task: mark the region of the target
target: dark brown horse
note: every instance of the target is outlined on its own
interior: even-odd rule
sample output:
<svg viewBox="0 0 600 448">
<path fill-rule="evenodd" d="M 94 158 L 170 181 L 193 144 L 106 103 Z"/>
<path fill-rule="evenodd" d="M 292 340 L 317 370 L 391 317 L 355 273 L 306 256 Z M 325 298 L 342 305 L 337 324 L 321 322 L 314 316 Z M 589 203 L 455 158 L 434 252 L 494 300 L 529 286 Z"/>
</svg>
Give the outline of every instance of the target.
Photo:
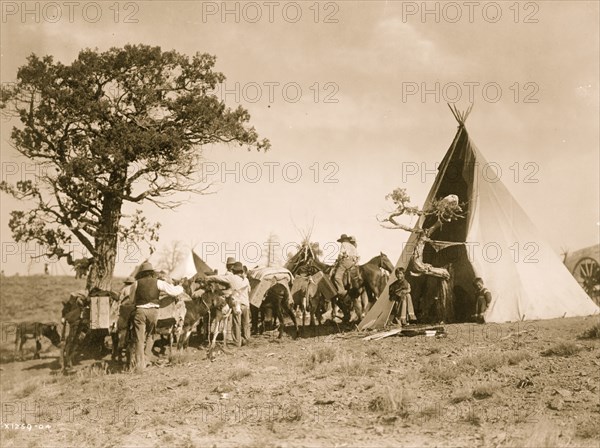
<svg viewBox="0 0 600 448">
<path fill-rule="evenodd" d="M 351 311 L 354 310 L 357 320 L 361 320 L 364 315 L 383 291 L 391 273 L 393 272 L 394 266 L 385 253 L 380 253 L 380 255 L 374 257 L 366 263 L 361 265 L 356 266 L 357 271 L 356 282 L 345 279 L 345 287 L 347 294 L 343 297 L 338 297 L 338 304 L 344 315 L 343 320 L 347 323 L 351 317 Z M 351 273 L 344 277 L 352 277 Z"/>
<path fill-rule="evenodd" d="M 349 323 L 352 310 L 356 312 L 357 319 L 360 320 L 369 307 L 375 302 L 384 289 L 388 279 L 393 270 L 394 266 L 384 253 L 374 257 L 365 264 L 356 266 L 358 283 L 353 286 L 345 279 L 347 294 L 343 297 L 336 297 L 331 301 L 332 319 L 337 316 L 337 306 L 343 311 L 343 320 Z M 320 271 L 332 277 L 335 265 L 328 265 L 313 257 L 305 259 L 296 260 L 293 273 L 297 275 L 311 276 Z M 311 324 L 313 324 L 313 314 L 317 313 L 317 320 L 321 321 L 320 317 L 329 306 L 327 302 L 318 291 L 312 296 L 306 297 L 304 301 L 311 314 Z"/>
</svg>

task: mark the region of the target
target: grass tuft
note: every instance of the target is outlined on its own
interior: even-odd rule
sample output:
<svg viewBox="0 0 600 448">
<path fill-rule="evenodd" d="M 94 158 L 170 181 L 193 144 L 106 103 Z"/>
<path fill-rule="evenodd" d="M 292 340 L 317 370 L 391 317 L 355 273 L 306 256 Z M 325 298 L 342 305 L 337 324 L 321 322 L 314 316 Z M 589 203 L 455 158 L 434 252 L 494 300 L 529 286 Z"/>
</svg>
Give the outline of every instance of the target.
<svg viewBox="0 0 600 448">
<path fill-rule="evenodd" d="M 577 425 L 575 432 L 575 436 L 585 439 L 596 438 L 600 438 L 600 426 L 591 419 L 582 421 Z"/>
<path fill-rule="evenodd" d="M 477 399 L 483 399 L 491 397 L 499 388 L 499 383 L 485 383 L 475 387 L 472 392 L 472 396 Z"/>
<path fill-rule="evenodd" d="M 572 342 L 568 341 L 564 341 L 556 344 L 541 353 L 543 356 L 547 356 L 568 357 L 575 355 L 584 348 Z"/>
<path fill-rule="evenodd" d="M 388 386 L 376 392 L 373 399 L 369 403 L 368 408 L 372 411 L 384 414 L 396 414 L 404 417 L 408 415 L 409 408 L 411 400 L 408 392 L 403 388 L 395 388 L 393 389 Z"/>
<path fill-rule="evenodd" d="M 238 381 L 244 378 L 252 375 L 252 370 L 245 366 L 240 366 L 230 373 L 229 378 L 229 380 L 234 381 Z"/>
<path fill-rule="evenodd" d="M 591 327 L 585 330 L 580 336 L 581 339 L 600 339 L 600 322 L 598 322 Z"/>
<path fill-rule="evenodd" d="M 329 363 L 333 361 L 336 356 L 336 352 L 334 348 L 330 346 L 324 346 L 326 347 L 321 347 L 311 352 L 310 357 L 310 365 L 314 368 L 316 365 L 324 363 Z"/>
</svg>

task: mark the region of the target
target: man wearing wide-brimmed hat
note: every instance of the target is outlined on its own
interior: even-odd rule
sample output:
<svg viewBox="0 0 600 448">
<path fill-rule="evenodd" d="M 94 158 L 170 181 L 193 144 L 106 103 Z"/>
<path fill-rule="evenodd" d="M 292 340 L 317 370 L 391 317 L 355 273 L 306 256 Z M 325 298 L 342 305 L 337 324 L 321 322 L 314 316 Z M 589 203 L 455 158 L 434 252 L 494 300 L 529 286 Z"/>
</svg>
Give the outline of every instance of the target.
<svg viewBox="0 0 600 448">
<path fill-rule="evenodd" d="M 119 302 L 122 302 L 121 303 L 129 298 L 132 286 L 135 282 L 135 278 L 132 276 L 128 276 L 124 281 L 124 285 L 119 294 Z"/>
<path fill-rule="evenodd" d="M 238 346 L 247 345 L 250 339 L 250 300 L 249 302 L 250 286 L 249 281 L 244 275 L 244 267 L 241 262 L 235 262 L 232 266 L 231 272 L 226 274 L 228 280 L 231 286 L 232 292 L 232 298 L 239 307 L 239 311 L 234 310 L 232 318 L 232 334 L 234 343 Z"/>
<path fill-rule="evenodd" d="M 135 354 L 136 370 L 143 371 L 146 366 L 146 357 L 151 358 L 152 356 L 153 336 L 158 318 L 159 300 L 160 293 L 163 292 L 171 296 L 177 296 L 185 292 L 181 286 L 175 286 L 162 280 L 157 279 L 153 266 L 148 262 L 144 262 L 136 275 L 136 281 L 131 287 L 130 297 L 135 304 L 135 309 L 133 318 L 135 335 L 135 343 L 136 349 Z"/>
<path fill-rule="evenodd" d="M 346 271 L 357 263 L 359 256 L 356 248 L 354 244 L 352 244 L 352 240 L 347 234 L 342 234 L 337 241 L 340 243 L 340 250 L 337 261 L 333 279 L 338 291 L 339 296 L 343 297 L 346 293 L 343 282 L 344 275 Z M 356 240 L 353 241 L 356 245 Z"/>
<path fill-rule="evenodd" d="M 228 257 L 226 261 L 226 272 L 232 272 L 232 268 L 236 261 L 234 257 Z"/>
</svg>

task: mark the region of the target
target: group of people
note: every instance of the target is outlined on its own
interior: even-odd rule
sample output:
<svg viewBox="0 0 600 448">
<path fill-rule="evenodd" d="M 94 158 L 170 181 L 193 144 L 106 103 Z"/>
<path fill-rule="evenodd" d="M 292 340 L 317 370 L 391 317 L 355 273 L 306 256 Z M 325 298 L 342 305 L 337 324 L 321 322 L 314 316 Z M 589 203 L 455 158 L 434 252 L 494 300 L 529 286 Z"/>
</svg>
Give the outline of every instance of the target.
<svg viewBox="0 0 600 448">
<path fill-rule="evenodd" d="M 146 366 L 147 359 L 152 356 L 153 335 L 158 319 L 159 301 L 162 293 L 171 296 L 177 296 L 185 292 L 182 286 L 173 284 L 166 273 L 156 272 L 150 262 L 145 262 L 141 266 L 134 278 L 130 277 L 125 281 L 125 285 L 120 294 L 120 302 L 129 299 L 135 306 L 133 317 L 136 369 L 143 370 Z M 226 272 L 222 277 L 230 286 L 229 290 L 235 306 L 232 317 L 232 337 L 234 344 L 241 347 L 250 343 L 251 334 L 250 319 L 250 285 L 247 268 L 232 257 L 226 259 Z M 389 299 L 395 302 L 392 312 L 392 322 L 407 325 L 416 320 L 411 294 L 411 287 L 405 276 L 405 268 L 397 267 L 394 272 L 396 279 L 389 287 Z M 347 287 L 345 277 L 346 272 L 356 266 L 359 259 L 356 239 L 343 233 L 338 240 L 340 244 L 340 250 L 336 265 L 332 274 L 332 279 L 340 297 L 344 296 Z M 482 279 L 478 277 L 473 282 L 477 292 L 475 315 L 476 320 L 483 321 L 483 316 L 491 301 L 491 294 L 484 284 Z"/>
<path fill-rule="evenodd" d="M 172 280 L 162 271 L 157 272 L 150 262 L 144 262 L 134 277 L 129 277 L 124 281 L 125 285 L 120 293 L 119 301 L 122 303 L 128 299 L 135 306 L 132 316 L 135 351 L 135 363 L 137 371 L 143 371 L 153 356 L 152 349 L 160 304 L 161 294 L 176 297 L 184 293 L 183 286 L 173 284 Z M 234 343 L 241 347 L 250 343 L 250 285 L 247 275 L 247 268 L 231 257 L 226 262 L 226 272 L 222 277 L 230 286 L 228 290 L 231 294 L 235 307 L 232 311 L 232 336 Z"/>
<path fill-rule="evenodd" d="M 397 267 L 394 272 L 396 279 L 389 287 L 389 300 L 394 301 L 394 305 L 392 309 L 391 318 L 393 324 L 408 325 L 416 320 L 411 293 L 411 288 L 410 284 L 405 277 L 405 269 L 402 267 Z M 472 281 L 476 291 L 475 304 L 475 312 L 472 316 L 475 321 L 480 323 L 484 323 L 484 316 L 492 300 L 492 294 L 484 285 L 482 277 L 477 277 Z"/>
</svg>

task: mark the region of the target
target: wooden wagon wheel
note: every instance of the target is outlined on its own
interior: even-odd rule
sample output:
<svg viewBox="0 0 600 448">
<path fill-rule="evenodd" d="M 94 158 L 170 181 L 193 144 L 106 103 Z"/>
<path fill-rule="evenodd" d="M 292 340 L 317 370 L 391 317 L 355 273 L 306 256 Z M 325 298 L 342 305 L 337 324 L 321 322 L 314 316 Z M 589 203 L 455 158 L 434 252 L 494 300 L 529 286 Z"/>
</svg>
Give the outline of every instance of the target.
<svg viewBox="0 0 600 448">
<path fill-rule="evenodd" d="M 578 261 L 574 269 L 573 274 L 579 283 L 589 296 L 592 297 L 599 294 L 600 278 L 600 264 L 594 258 L 586 257 Z"/>
</svg>

